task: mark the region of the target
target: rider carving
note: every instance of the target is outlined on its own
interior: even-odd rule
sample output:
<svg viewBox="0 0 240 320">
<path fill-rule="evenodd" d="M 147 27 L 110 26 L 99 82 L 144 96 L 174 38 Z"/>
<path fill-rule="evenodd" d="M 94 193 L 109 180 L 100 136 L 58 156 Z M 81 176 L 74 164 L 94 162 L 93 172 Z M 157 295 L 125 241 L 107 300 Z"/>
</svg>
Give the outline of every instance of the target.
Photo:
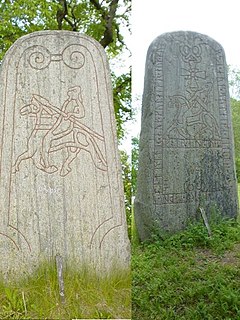
<svg viewBox="0 0 240 320">
<path fill-rule="evenodd" d="M 70 88 L 67 93 L 68 97 L 68 98 L 64 103 L 62 109 L 63 112 L 67 113 L 68 116 L 64 119 L 66 120 L 73 116 L 78 119 L 80 119 L 84 117 L 85 115 L 85 111 L 82 100 L 81 88 L 80 86 L 77 86 Z"/>
<path fill-rule="evenodd" d="M 36 167 L 47 173 L 55 173 L 59 168 L 50 161 L 50 154 L 59 150 L 65 149 L 67 152 L 67 156 L 62 165 L 60 172 L 60 176 L 66 176 L 71 170 L 70 165 L 82 149 L 89 153 L 96 167 L 101 170 L 107 171 L 107 163 L 101 151 L 100 145 L 101 141 L 104 143 L 104 137 L 92 130 L 80 121 L 85 115 L 85 109 L 82 101 L 81 86 L 76 86 L 69 89 L 67 93 L 68 97 L 63 104 L 62 109 L 57 108 L 46 99 L 39 95 L 34 94 L 29 105 L 25 105 L 20 111 L 21 115 L 31 115 L 36 117 L 35 126 L 28 139 L 27 150 L 19 155 L 13 168 L 14 173 L 18 171 L 20 164 L 23 160 L 32 159 Z M 46 118 L 54 120 L 53 124 L 43 124 L 43 118 Z"/>
<path fill-rule="evenodd" d="M 62 109 L 63 114 L 56 114 L 53 116 L 57 115 L 57 120 L 51 129 L 47 133 L 43 139 L 42 150 L 42 156 L 46 172 L 53 173 L 59 169 L 55 166 L 50 164 L 49 155 L 51 146 L 57 139 L 57 141 L 63 137 L 73 132 L 75 119 L 82 119 L 85 115 L 84 107 L 82 101 L 81 92 L 81 88 L 78 86 L 69 89 L 67 93 L 68 99 L 64 103 Z M 72 147 L 67 147 L 68 155 L 69 160 L 73 161 L 77 155 L 80 150 L 76 148 Z M 69 172 L 62 172 L 65 171 L 71 171 L 70 168 L 66 168 L 67 164 L 61 171 L 61 175 L 65 175 Z M 72 121 L 67 121 L 71 118 Z"/>
</svg>

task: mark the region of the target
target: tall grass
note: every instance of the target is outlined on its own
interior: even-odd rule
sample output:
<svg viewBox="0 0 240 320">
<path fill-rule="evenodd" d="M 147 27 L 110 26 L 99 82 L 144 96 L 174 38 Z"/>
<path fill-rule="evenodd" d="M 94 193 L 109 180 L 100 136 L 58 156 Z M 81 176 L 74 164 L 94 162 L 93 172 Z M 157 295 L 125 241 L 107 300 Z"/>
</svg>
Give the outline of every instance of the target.
<svg viewBox="0 0 240 320">
<path fill-rule="evenodd" d="M 240 224 L 240 184 L 238 184 L 238 198 L 239 210 L 237 220 Z"/>
<path fill-rule="evenodd" d="M 233 220 L 224 220 L 217 223 L 211 222 L 212 235 L 210 238 L 205 227 L 202 222 L 191 226 L 185 231 L 162 239 L 155 237 L 153 242 L 134 245 L 132 259 L 132 275 L 133 279 L 132 290 L 132 320 L 139 320 L 186 320 L 190 319 L 201 320 L 240 319 L 240 225 Z"/>
<path fill-rule="evenodd" d="M 96 274 L 84 271 L 66 269 L 64 273 L 65 303 L 61 303 L 59 292 L 56 268 L 54 264 L 44 263 L 35 273 L 24 280 L 6 285 L 2 280 L 0 283 L 0 319 L 92 319 L 118 319 L 131 317 L 131 281 L 130 272 L 117 271 L 108 276 L 99 278 Z"/>
</svg>

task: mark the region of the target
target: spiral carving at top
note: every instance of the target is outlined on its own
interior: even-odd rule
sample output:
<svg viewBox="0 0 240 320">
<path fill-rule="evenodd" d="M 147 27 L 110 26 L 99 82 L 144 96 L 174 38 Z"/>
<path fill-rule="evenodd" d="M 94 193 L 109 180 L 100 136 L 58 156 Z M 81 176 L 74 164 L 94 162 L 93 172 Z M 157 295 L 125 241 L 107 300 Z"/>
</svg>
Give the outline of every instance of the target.
<svg viewBox="0 0 240 320">
<path fill-rule="evenodd" d="M 72 69 L 78 69 L 82 68 L 85 63 L 85 55 L 81 52 L 82 46 L 77 44 L 73 44 L 66 47 L 61 53 L 51 52 L 45 47 L 39 45 L 33 46 L 27 49 L 26 53 L 26 57 L 28 62 L 31 67 L 35 69 L 40 70 L 47 68 L 52 62 L 58 62 L 62 61 L 66 66 Z"/>
<path fill-rule="evenodd" d="M 63 56 L 63 62 L 69 67 L 74 69 L 78 69 L 82 68 L 85 62 L 85 58 L 83 54 L 80 52 L 81 46 L 79 45 L 71 45 L 67 47 L 66 47 L 63 52 L 62 54 Z"/>
<path fill-rule="evenodd" d="M 41 46 L 35 46 L 31 48 L 29 48 L 28 57 L 28 61 L 32 68 L 40 70 L 45 68 L 50 64 L 51 60 L 51 55 L 49 51 L 45 47 Z"/>
</svg>

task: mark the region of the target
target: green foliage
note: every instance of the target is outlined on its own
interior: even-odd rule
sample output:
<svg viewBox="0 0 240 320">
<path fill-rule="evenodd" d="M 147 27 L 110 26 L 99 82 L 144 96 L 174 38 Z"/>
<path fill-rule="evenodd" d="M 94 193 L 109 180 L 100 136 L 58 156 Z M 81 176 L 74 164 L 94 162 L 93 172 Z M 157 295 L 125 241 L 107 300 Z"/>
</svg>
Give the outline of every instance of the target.
<svg viewBox="0 0 240 320">
<path fill-rule="evenodd" d="M 17 0 L 10 0 L 6 1 L 0 1 L 0 47 L 1 49 L 0 58 L 1 61 L 3 57 L 8 48 L 21 36 L 35 31 L 51 29 L 57 29 L 56 13 L 58 6 L 57 1 L 43 1 L 33 0 L 29 1 Z"/>
<path fill-rule="evenodd" d="M 240 70 L 232 68 L 230 65 L 228 68 L 228 79 L 230 92 L 230 96 L 235 99 L 239 100 L 240 94 Z"/>
<path fill-rule="evenodd" d="M 129 17 L 131 6 L 131 1 L 113 1 L 103 0 L 100 4 L 97 0 L 11 0 L 0 1 L 0 46 L 2 50 L 1 60 L 3 55 L 13 42 L 21 36 L 37 30 L 53 30 L 62 29 L 81 32 L 90 35 L 100 42 L 106 37 L 106 28 L 111 28 L 111 30 L 107 30 L 111 35 L 107 42 L 102 43 L 107 49 L 108 54 L 112 57 L 120 53 L 125 46 L 124 39 L 120 32 L 122 26 L 129 29 Z M 116 7 L 114 11 L 113 5 Z M 112 19 L 110 24 L 109 19 Z"/>
<path fill-rule="evenodd" d="M 66 300 L 64 304 L 60 301 L 58 289 L 57 274 L 54 264 L 45 263 L 33 275 L 26 279 L 19 282 L 7 285 L 0 281 L 0 319 L 63 319 L 86 318 L 130 318 L 131 303 L 130 294 L 130 275 L 122 271 L 116 271 L 110 275 L 100 279 L 96 274 L 84 271 L 65 269 L 64 276 L 65 296 Z"/>
<path fill-rule="evenodd" d="M 125 204 L 127 216 L 128 232 L 129 238 L 133 240 L 133 235 L 135 239 L 136 237 L 134 233 L 135 231 L 133 227 L 134 225 L 133 218 L 133 201 L 136 190 L 136 184 L 138 164 L 138 138 L 134 138 L 133 137 L 132 142 L 131 165 L 130 162 L 128 154 L 124 151 L 120 151 L 122 166 L 122 173 L 124 182 Z"/>
<path fill-rule="evenodd" d="M 117 130 L 118 138 L 121 139 L 124 137 L 124 131 L 123 124 L 130 120 L 132 116 L 131 109 L 131 73 L 127 73 L 117 77 L 117 76 L 112 73 L 113 95 L 113 99 L 116 118 L 117 124 Z"/>
<path fill-rule="evenodd" d="M 240 181 L 240 103 L 239 99 L 240 95 L 240 71 L 229 67 L 228 74 L 229 78 L 230 92 L 232 97 L 231 101 L 232 121 L 233 125 L 234 140 L 235 154 L 235 160 L 237 175 L 238 181 Z"/>
<path fill-rule="evenodd" d="M 132 163 L 131 161 L 132 165 L 131 175 L 132 177 L 132 189 L 133 197 L 136 193 L 137 175 L 138 170 L 138 166 L 139 150 L 139 140 L 137 137 L 133 137 L 132 140 Z"/>
<path fill-rule="evenodd" d="M 210 237 L 206 228 L 203 222 L 197 222 L 189 226 L 186 231 L 178 233 L 174 235 L 170 236 L 166 236 L 165 239 L 155 237 L 154 245 L 156 246 L 157 244 L 166 248 L 169 246 L 171 248 L 175 247 L 177 249 L 191 249 L 196 248 L 207 249 L 211 249 L 214 253 L 219 254 L 231 248 L 234 243 L 240 239 L 240 229 L 237 224 L 235 220 L 227 219 L 220 223 L 216 222 L 210 222 L 210 226 L 212 234 L 212 236 Z"/>
<path fill-rule="evenodd" d="M 167 237 L 163 239 L 156 239 L 154 243 L 145 243 L 134 247 L 132 258 L 132 297 L 133 319 L 169 319 L 200 319 L 240 319 L 240 313 L 240 257 L 239 253 L 240 243 L 240 225 L 230 219 L 219 223 L 211 223 L 212 235 L 211 239 L 207 234 L 204 226 L 199 224 L 194 226 L 190 226 L 189 229 L 174 236 Z"/>
<path fill-rule="evenodd" d="M 236 165 L 238 181 L 240 178 L 240 101 L 237 100 L 232 98 L 231 101 L 232 117 L 233 127 L 234 137 L 235 155 L 235 161 Z"/>
<path fill-rule="evenodd" d="M 132 185 L 131 176 L 131 171 L 129 157 L 127 153 L 125 151 L 121 150 L 120 153 L 122 168 L 122 177 L 124 181 L 124 186 L 125 202 L 126 214 L 128 230 L 128 235 L 131 240 L 131 234 L 132 214 L 132 196 L 131 183 Z"/>
</svg>

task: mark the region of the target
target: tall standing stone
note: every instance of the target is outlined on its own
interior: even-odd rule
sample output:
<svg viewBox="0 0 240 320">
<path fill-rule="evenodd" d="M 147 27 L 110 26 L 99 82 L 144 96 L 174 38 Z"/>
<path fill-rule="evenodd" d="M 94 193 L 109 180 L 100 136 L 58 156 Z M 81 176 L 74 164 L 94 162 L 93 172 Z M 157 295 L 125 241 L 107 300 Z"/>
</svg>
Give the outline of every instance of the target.
<svg viewBox="0 0 240 320">
<path fill-rule="evenodd" d="M 227 76 L 227 70 L 224 51 L 219 44 L 207 36 L 192 32 L 181 32 L 165 33 L 155 39 L 149 48 L 146 61 L 145 83 L 143 96 L 139 167 L 137 193 L 135 204 L 135 219 L 140 238 L 143 240 L 149 237 L 151 232 L 156 228 L 162 230 L 173 232 L 184 228 L 188 221 L 196 217 L 196 213 L 201 206 L 209 216 L 213 210 L 219 210 L 223 216 L 236 217 L 237 213 L 237 193 L 234 163 L 233 140 Z"/>
<path fill-rule="evenodd" d="M 30 271 L 43 260 L 52 259 L 58 254 L 69 264 L 92 267 L 99 272 L 106 272 L 114 268 L 127 268 L 129 263 L 129 244 L 125 217 L 124 200 L 112 99 L 112 93 L 109 69 L 103 48 L 92 38 L 68 31 L 44 31 L 30 34 L 21 38 L 10 48 L 3 61 L 1 75 L 0 142 L 1 147 L 0 162 L 0 210 L 1 216 L 0 229 L 0 270 L 4 274 Z"/>
</svg>

